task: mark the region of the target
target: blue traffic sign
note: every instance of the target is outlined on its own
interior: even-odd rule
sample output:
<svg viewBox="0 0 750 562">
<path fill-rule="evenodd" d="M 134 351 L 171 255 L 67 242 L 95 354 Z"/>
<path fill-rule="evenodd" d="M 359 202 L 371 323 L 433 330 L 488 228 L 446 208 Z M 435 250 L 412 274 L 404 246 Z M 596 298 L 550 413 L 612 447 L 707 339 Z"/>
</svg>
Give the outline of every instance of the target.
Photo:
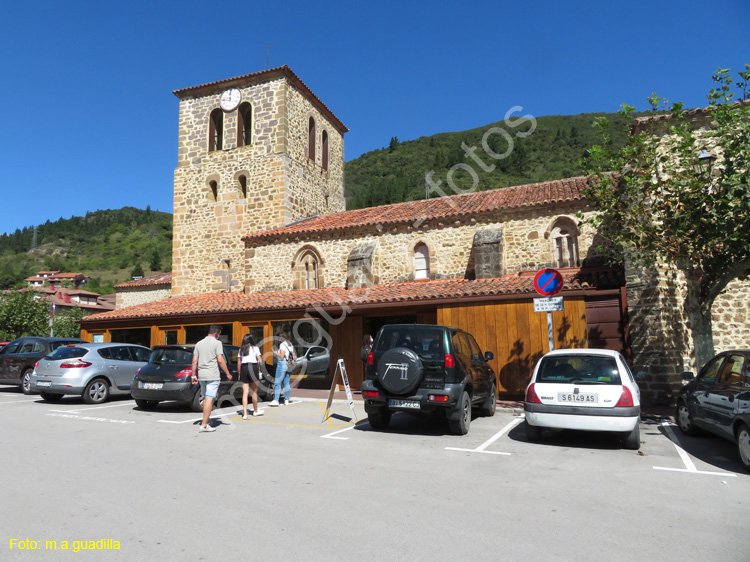
<svg viewBox="0 0 750 562">
<path fill-rule="evenodd" d="M 548 268 L 539 271 L 534 278 L 534 286 L 537 292 L 542 295 L 548 297 L 557 294 L 563 288 L 563 278 L 560 272 L 554 269 Z"/>
</svg>

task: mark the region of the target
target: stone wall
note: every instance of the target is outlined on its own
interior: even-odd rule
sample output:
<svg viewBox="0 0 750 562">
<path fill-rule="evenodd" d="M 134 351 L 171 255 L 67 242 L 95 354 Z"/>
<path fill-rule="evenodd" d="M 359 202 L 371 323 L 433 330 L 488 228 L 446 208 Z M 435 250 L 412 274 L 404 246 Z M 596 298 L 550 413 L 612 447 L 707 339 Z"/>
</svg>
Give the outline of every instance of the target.
<svg viewBox="0 0 750 562">
<path fill-rule="evenodd" d="M 646 378 L 639 381 L 643 403 L 666 405 L 673 403 L 683 383 L 679 374 L 685 371 L 698 372 L 700 366 L 695 364 L 695 355 L 688 323 L 684 313 L 684 280 L 678 272 L 670 268 L 644 270 L 628 266 L 626 270 L 626 281 L 630 332 L 633 354 L 633 371 L 645 371 Z M 725 292 L 716 299 L 712 308 L 713 340 L 716 353 L 730 349 L 747 348 L 750 337 L 750 281 L 735 281 L 730 284 Z"/>
<path fill-rule="evenodd" d="M 137 287 L 119 289 L 116 293 L 116 298 L 115 309 L 118 310 L 122 308 L 162 300 L 171 297 L 171 288 L 168 286 L 139 286 Z"/>
<path fill-rule="evenodd" d="M 173 295 L 222 291 L 227 289 L 227 275 L 231 287 L 240 289 L 243 280 L 234 274 L 244 269 L 244 250 L 241 235 L 276 228 L 314 214 L 343 210 L 343 136 L 284 76 L 239 87 L 243 101 L 253 105 L 253 140 L 249 146 L 237 146 L 238 110 L 223 114 L 224 141 L 222 150 L 208 152 L 210 113 L 218 107 L 223 88 L 212 93 L 180 99 L 178 163 L 174 176 Z M 329 137 L 329 171 L 320 169 L 320 153 L 316 163 L 306 159 L 307 124 L 310 114 L 317 120 L 319 137 L 325 129 Z M 321 140 L 317 144 L 319 154 Z"/>
<path fill-rule="evenodd" d="M 310 235 L 269 242 L 252 241 L 248 243 L 245 258 L 245 291 L 252 292 L 290 290 L 294 288 L 294 257 L 304 248 L 311 248 L 320 256 L 326 287 L 346 287 L 347 277 L 353 278 L 353 272 L 347 271 L 348 259 L 354 248 L 362 244 L 374 244 L 376 248 L 370 262 L 373 271 L 368 272 L 379 284 L 414 280 L 413 252 L 420 241 L 428 245 L 430 258 L 430 279 L 474 277 L 472 251 L 475 234 L 484 230 L 495 230 L 502 225 L 503 244 L 497 244 L 504 252 L 502 260 L 506 274 L 524 270 L 552 266 L 552 244 L 545 236 L 557 216 L 574 216 L 578 208 L 562 207 L 548 211 L 554 215 L 534 210 L 500 213 L 490 216 L 442 222 L 427 221 L 416 227 L 405 225 L 383 229 L 371 228 L 360 228 L 344 232 Z M 579 238 L 581 260 L 586 258 L 594 240 L 593 234 L 584 230 Z"/>
</svg>

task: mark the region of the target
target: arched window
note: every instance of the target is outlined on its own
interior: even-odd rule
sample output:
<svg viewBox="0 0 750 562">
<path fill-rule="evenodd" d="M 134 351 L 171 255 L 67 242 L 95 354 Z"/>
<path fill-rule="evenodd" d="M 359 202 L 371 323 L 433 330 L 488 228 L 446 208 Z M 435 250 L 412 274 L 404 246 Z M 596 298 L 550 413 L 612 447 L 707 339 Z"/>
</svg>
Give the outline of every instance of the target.
<svg viewBox="0 0 750 562">
<path fill-rule="evenodd" d="M 239 106 L 238 111 L 237 146 L 250 146 L 252 143 L 252 105 L 248 102 L 244 102 Z"/>
<path fill-rule="evenodd" d="M 315 121 L 311 116 L 309 120 L 308 141 L 308 158 L 314 162 L 316 154 L 315 153 L 316 126 Z"/>
<path fill-rule="evenodd" d="M 297 255 L 293 263 L 294 282 L 293 284 L 295 289 L 315 289 L 323 287 L 322 267 L 323 263 L 321 258 L 315 249 L 309 246 L 305 246 Z"/>
<path fill-rule="evenodd" d="M 414 274 L 414 280 L 423 279 L 430 279 L 430 266 L 429 249 L 426 244 L 420 243 L 415 247 L 413 256 Z"/>
<path fill-rule="evenodd" d="M 578 240 L 579 232 L 575 222 L 568 218 L 559 218 L 553 225 L 552 229 L 549 232 L 549 236 L 553 258 L 553 265 L 556 267 L 575 267 L 580 265 Z"/>
<path fill-rule="evenodd" d="M 218 108 L 212 111 L 210 115 L 209 126 L 209 146 L 208 148 L 209 152 L 214 151 L 222 150 L 223 146 L 223 111 Z"/>
<path fill-rule="evenodd" d="M 247 197 L 247 177 L 244 175 L 240 175 L 238 179 L 240 194 L 240 199 L 246 199 Z"/>
<path fill-rule="evenodd" d="M 218 199 L 218 185 L 217 181 L 213 180 L 209 182 L 209 187 L 210 189 L 208 194 L 208 198 L 210 202 L 216 202 Z"/>
<path fill-rule="evenodd" d="M 329 150 L 328 133 L 324 130 L 322 133 L 322 160 L 321 165 L 323 170 L 328 171 L 328 162 L 329 156 L 328 152 Z"/>
</svg>

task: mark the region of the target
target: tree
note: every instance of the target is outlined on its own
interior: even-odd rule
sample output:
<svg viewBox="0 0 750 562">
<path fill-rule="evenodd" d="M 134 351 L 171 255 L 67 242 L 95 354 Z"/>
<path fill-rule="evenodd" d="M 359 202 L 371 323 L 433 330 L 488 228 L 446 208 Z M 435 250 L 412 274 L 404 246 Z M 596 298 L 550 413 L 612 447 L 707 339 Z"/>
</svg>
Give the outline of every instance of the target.
<svg viewBox="0 0 750 562">
<path fill-rule="evenodd" d="M 131 277 L 143 277 L 144 275 L 144 271 L 142 267 L 140 262 L 137 262 L 133 270 L 131 272 Z"/>
<path fill-rule="evenodd" d="M 159 271 L 161 268 L 161 260 L 159 252 L 155 249 L 152 255 L 150 266 L 149 266 L 151 271 Z"/>
<path fill-rule="evenodd" d="M 48 335 L 48 323 L 50 306 L 48 302 L 42 299 L 35 299 L 34 291 L 28 289 L 16 291 L 7 291 L 0 295 L 0 340 L 10 340 L 23 336 L 41 336 Z"/>
<path fill-rule="evenodd" d="M 646 266 L 672 266 L 684 276 L 684 310 L 692 337 L 698 368 L 714 355 L 711 311 L 714 301 L 730 282 L 750 277 L 750 187 L 748 181 L 750 146 L 750 104 L 748 89 L 750 65 L 745 65 L 745 71 L 738 74 L 741 80 L 734 85 L 729 69 L 719 69 L 713 78 L 717 86 L 708 93 L 709 106 L 704 110 L 686 112 L 681 103 L 673 104 L 668 115 L 637 120 L 624 147 L 616 152 L 610 148 L 611 137 L 606 119 L 595 122 L 603 143 L 589 149 L 589 157 L 581 163 L 589 178 L 586 195 L 592 207 L 601 212 L 590 221 L 614 246 L 626 252 L 628 259 Z M 649 100 L 653 111 L 666 107 L 666 102 L 654 94 Z M 623 104 L 622 115 L 632 115 L 634 108 Z M 710 166 L 711 156 L 716 156 L 715 162 Z"/>
<path fill-rule="evenodd" d="M 69 310 L 63 311 L 56 314 L 54 320 L 54 334 L 56 337 L 75 338 L 80 337 L 80 326 L 79 322 L 84 315 L 84 310 L 77 306 Z"/>
</svg>

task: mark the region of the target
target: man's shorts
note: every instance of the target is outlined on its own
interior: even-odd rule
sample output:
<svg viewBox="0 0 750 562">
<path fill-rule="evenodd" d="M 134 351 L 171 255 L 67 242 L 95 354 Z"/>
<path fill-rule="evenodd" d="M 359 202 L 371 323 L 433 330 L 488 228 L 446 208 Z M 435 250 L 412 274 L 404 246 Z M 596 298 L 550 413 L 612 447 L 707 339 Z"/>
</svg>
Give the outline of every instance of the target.
<svg viewBox="0 0 750 562">
<path fill-rule="evenodd" d="M 202 396 L 209 398 L 215 399 L 217 397 L 219 389 L 220 381 L 216 380 L 217 381 L 200 381 L 201 391 Z"/>
</svg>

